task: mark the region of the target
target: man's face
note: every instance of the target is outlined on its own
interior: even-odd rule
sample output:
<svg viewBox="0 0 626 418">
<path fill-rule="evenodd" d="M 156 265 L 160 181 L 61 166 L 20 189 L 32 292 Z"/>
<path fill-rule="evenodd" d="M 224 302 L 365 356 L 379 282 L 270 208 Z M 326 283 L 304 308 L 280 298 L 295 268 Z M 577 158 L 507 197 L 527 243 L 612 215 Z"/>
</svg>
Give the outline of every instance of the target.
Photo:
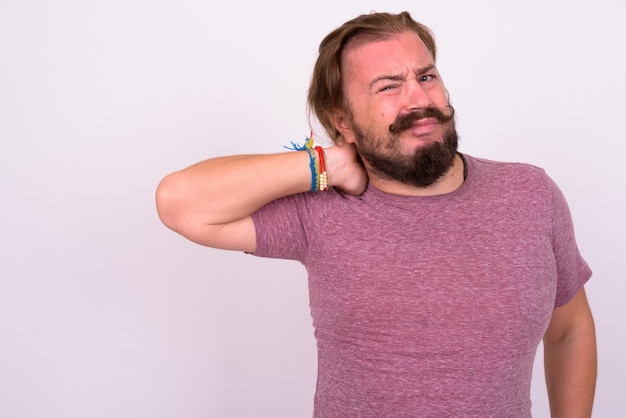
<svg viewBox="0 0 626 418">
<path fill-rule="evenodd" d="M 446 91 L 430 53 L 419 37 L 412 32 L 405 32 L 388 39 L 349 46 L 343 55 L 344 90 L 346 99 L 342 133 L 347 142 L 354 143 L 371 175 L 415 185 L 419 187 L 426 187 L 434 183 L 446 172 L 453 162 L 458 142 L 453 117 L 453 109 L 449 106 Z"/>
</svg>

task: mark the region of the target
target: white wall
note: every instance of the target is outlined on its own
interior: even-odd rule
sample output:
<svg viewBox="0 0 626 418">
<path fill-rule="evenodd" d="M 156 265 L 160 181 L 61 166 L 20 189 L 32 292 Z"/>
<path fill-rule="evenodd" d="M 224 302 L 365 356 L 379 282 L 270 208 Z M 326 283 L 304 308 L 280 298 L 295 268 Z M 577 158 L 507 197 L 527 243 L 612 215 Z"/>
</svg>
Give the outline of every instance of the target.
<svg viewBox="0 0 626 418">
<path fill-rule="evenodd" d="M 307 134 L 304 99 L 312 65 L 320 38 L 342 22 L 362 12 L 407 10 L 435 31 L 440 47 L 439 65 L 458 113 L 463 152 L 490 158 L 531 162 L 545 167 L 563 189 L 572 207 L 580 248 L 596 273 L 587 287 L 598 327 L 600 366 L 595 417 L 624 416 L 625 279 L 626 187 L 624 182 L 626 71 L 624 48 L 626 6 L 622 0 L 570 1 L 371 1 L 367 0 L 290 2 L 279 0 L 212 3 L 198 0 L 4 0 L 0 2 L 0 308 L 0 417 L 305 417 L 311 415 L 316 365 L 304 270 L 297 264 L 196 247 L 159 224 L 153 204 L 153 192 L 162 175 L 205 158 L 231 153 L 274 152 Z M 534 413 L 538 418 L 548 416 L 539 361 L 533 386 Z"/>
</svg>

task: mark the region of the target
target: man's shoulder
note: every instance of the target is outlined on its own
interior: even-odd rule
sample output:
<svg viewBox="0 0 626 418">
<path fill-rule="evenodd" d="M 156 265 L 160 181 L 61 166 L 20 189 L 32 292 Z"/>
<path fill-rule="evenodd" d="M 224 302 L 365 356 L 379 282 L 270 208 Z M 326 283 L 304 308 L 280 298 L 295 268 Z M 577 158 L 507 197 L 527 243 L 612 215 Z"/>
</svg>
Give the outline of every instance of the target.
<svg viewBox="0 0 626 418">
<path fill-rule="evenodd" d="M 470 172 L 473 171 L 480 176 L 491 178 L 504 178 L 515 181 L 520 180 L 528 181 L 531 180 L 544 182 L 549 181 L 549 177 L 544 169 L 538 166 L 524 162 L 520 162 L 500 161 L 466 155 L 470 168 Z"/>
<path fill-rule="evenodd" d="M 475 182 L 485 191 L 485 188 L 493 193 L 501 193 L 506 195 L 517 194 L 521 196 L 530 193 L 537 197 L 542 195 L 547 198 L 553 194 L 554 190 L 557 186 L 544 169 L 536 165 L 524 162 L 516 162 L 498 161 L 489 159 L 466 156 L 470 167 L 469 172 Z"/>
<path fill-rule="evenodd" d="M 545 174 L 545 170 L 538 166 L 526 162 L 508 161 L 502 161 L 473 156 L 469 155 L 465 155 L 466 159 L 474 163 L 479 168 L 487 170 L 506 171 L 508 172 L 513 171 L 528 172 L 530 173 Z"/>
</svg>

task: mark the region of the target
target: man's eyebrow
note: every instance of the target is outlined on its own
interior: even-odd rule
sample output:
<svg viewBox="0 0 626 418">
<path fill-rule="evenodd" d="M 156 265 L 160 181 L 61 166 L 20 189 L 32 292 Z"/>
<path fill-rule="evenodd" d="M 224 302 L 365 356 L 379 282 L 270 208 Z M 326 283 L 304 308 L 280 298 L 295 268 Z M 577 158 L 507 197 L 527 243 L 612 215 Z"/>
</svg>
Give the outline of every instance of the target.
<svg viewBox="0 0 626 418">
<path fill-rule="evenodd" d="M 437 67 L 433 64 L 429 65 L 416 71 L 416 75 L 421 75 L 425 74 L 430 71 L 436 68 Z"/>
<path fill-rule="evenodd" d="M 381 81 L 402 81 L 406 78 L 403 76 L 398 74 L 396 75 L 380 75 L 373 79 L 369 86 L 370 88 L 374 86 L 377 83 Z"/>
<path fill-rule="evenodd" d="M 377 83 L 381 81 L 401 81 L 406 80 L 404 76 L 397 74 L 383 74 L 373 79 L 369 86 L 371 88 Z M 418 76 L 422 75 L 427 73 L 437 67 L 433 64 L 424 67 L 419 69 L 414 73 Z"/>
</svg>

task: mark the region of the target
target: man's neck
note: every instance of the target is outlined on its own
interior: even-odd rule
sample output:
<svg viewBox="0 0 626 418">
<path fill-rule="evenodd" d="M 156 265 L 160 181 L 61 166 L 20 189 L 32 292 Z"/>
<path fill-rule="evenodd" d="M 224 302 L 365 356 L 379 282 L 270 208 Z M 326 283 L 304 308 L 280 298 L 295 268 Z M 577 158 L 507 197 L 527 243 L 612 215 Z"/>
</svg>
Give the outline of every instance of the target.
<svg viewBox="0 0 626 418">
<path fill-rule="evenodd" d="M 436 182 L 430 186 L 422 188 L 412 185 L 403 183 L 398 181 L 380 178 L 368 170 L 369 180 L 372 185 L 383 192 L 393 194 L 411 196 L 428 196 L 441 195 L 453 192 L 461 186 L 465 179 L 465 162 L 461 155 L 457 154 L 455 157 L 452 165 L 446 173 Z"/>
</svg>

